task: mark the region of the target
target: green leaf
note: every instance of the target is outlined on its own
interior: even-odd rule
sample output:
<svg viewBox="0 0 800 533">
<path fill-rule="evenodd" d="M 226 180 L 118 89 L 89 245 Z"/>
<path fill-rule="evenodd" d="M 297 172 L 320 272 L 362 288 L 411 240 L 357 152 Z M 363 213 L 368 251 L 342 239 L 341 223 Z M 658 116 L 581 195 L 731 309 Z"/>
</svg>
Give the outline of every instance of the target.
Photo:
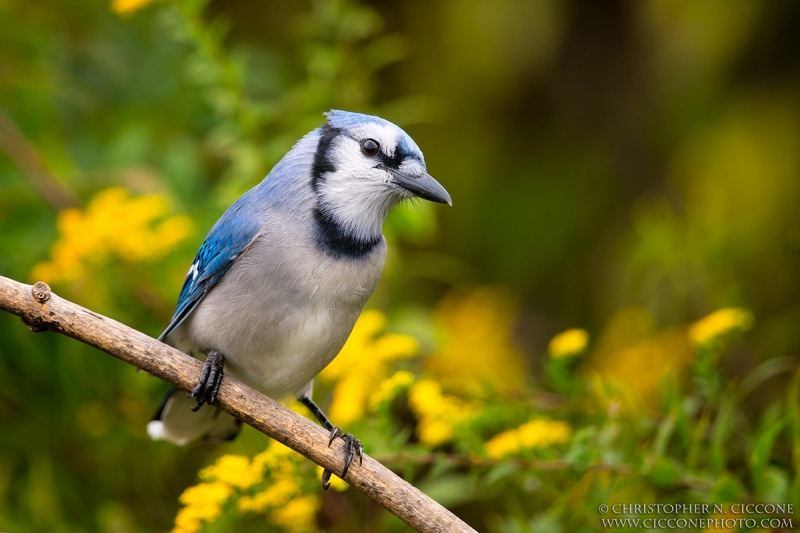
<svg viewBox="0 0 800 533">
<path fill-rule="evenodd" d="M 437 455 L 432 464 L 430 470 L 427 474 L 429 478 L 439 478 L 451 471 L 457 466 L 454 461 L 443 455 Z"/>
<path fill-rule="evenodd" d="M 719 413 L 713 427 L 711 437 L 711 465 L 713 472 L 720 473 L 725 470 L 727 459 L 727 455 L 725 447 L 726 442 L 733 429 L 735 412 L 736 406 L 731 395 L 727 394 L 721 398 Z"/>
<path fill-rule="evenodd" d="M 519 471 L 519 466 L 511 462 L 500 464 L 491 468 L 485 478 L 486 485 L 490 485 L 498 481 L 508 477 Z"/>
<path fill-rule="evenodd" d="M 757 495 L 761 501 L 773 503 L 784 503 L 788 501 L 789 497 L 789 489 L 790 483 L 788 473 L 776 466 L 767 466 L 763 471 L 757 484 Z"/>
<path fill-rule="evenodd" d="M 684 466 L 674 459 L 669 457 L 657 457 L 648 474 L 649 479 L 656 485 L 660 487 L 669 487 L 674 485 L 679 481 L 684 470 Z"/>
<path fill-rule="evenodd" d="M 469 501 L 475 498 L 477 492 L 475 484 L 472 478 L 466 475 L 451 475 L 433 479 L 429 479 L 419 484 L 418 488 L 430 497 L 445 507 L 452 507 Z"/>
<path fill-rule="evenodd" d="M 663 419 L 659 426 L 653 448 L 654 448 L 654 453 L 658 456 L 663 456 L 665 453 L 667 445 L 674 430 L 677 417 L 675 412 L 673 410 L 667 417 Z"/>
<path fill-rule="evenodd" d="M 709 417 L 704 414 L 696 424 L 692 436 L 692 440 L 687 455 L 686 463 L 689 470 L 693 470 L 696 466 L 699 459 L 699 455 L 705 441 L 705 437 L 709 424 Z"/>
<path fill-rule="evenodd" d="M 746 490 L 742 482 L 733 474 L 729 472 L 725 472 L 719 476 L 716 483 L 711 491 L 711 501 L 718 502 L 732 502 L 742 500 L 746 494 Z"/>
<path fill-rule="evenodd" d="M 785 498 L 788 493 L 788 479 L 785 480 L 785 488 L 782 481 L 775 473 L 774 468 L 769 465 L 775 441 L 787 422 L 787 416 L 771 422 L 768 413 L 768 419 L 756 437 L 750 456 L 750 465 L 756 494 L 764 501 L 771 501 L 766 495 L 782 491 Z"/>
<path fill-rule="evenodd" d="M 791 440 L 792 461 L 794 473 L 791 490 L 791 501 L 798 505 L 800 504 L 800 373 L 798 373 L 793 380 L 787 395 L 787 416 L 789 420 L 789 429 Z"/>
</svg>

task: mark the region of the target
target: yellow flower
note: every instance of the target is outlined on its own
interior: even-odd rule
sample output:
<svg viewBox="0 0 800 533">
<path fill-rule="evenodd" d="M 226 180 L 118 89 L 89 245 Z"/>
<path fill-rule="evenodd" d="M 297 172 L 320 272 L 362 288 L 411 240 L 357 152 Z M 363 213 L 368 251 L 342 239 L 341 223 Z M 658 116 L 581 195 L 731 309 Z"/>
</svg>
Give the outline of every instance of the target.
<svg viewBox="0 0 800 533">
<path fill-rule="evenodd" d="M 119 15 L 128 15 L 134 11 L 139 9 L 151 3 L 154 0 L 112 0 L 111 9 Z"/>
<path fill-rule="evenodd" d="M 174 533 L 196 533 L 204 523 L 213 521 L 222 513 L 222 504 L 230 498 L 238 497 L 237 506 L 239 511 L 265 514 L 272 523 L 291 533 L 302 533 L 315 531 L 314 520 L 319 505 L 317 501 L 318 485 L 307 482 L 307 463 L 300 455 L 280 443 L 272 441 L 264 452 L 259 453 L 251 460 L 244 456 L 232 455 L 222 456 L 212 465 L 202 470 L 199 475 L 204 482 L 186 489 L 179 499 L 184 506 L 176 515 Z M 265 487 L 257 486 L 266 481 Z M 313 484 L 314 492 L 308 492 Z M 246 490 L 247 494 L 240 493 Z"/>
<path fill-rule="evenodd" d="M 421 442 L 429 446 L 436 446 L 444 443 L 452 439 L 456 430 L 471 419 L 475 414 L 475 406 L 450 395 L 444 395 L 438 382 L 431 380 L 422 380 L 413 385 L 409 391 L 409 405 L 418 419 L 417 433 Z"/>
<path fill-rule="evenodd" d="M 267 487 L 252 495 L 242 495 L 236 503 L 239 511 L 266 514 L 269 521 L 287 531 L 296 533 L 316 531 L 314 525 L 316 513 L 319 507 L 316 492 L 312 494 L 305 494 L 306 488 L 305 480 L 307 470 L 302 468 L 306 463 L 300 455 L 274 440 L 265 451 L 255 456 L 251 463 L 251 468 L 269 471 L 262 476 L 267 480 Z M 313 488 L 319 487 L 315 483 Z"/>
<path fill-rule="evenodd" d="M 752 326 L 753 320 L 753 314 L 746 310 L 741 308 L 724 308 L 714 312 L 693 324 L 689 327 L 689 337 L 694 347 L 700 347 L 708 345 L 724 335 L 735 330 L 742 331 L 746 331 Z"/>
<path fill-rule="evenodd" d="M 497 459 L 518 454 L 524 450 L 546 447 L 567 442 L 571 435 L 571 428 L 567 423 L 559 421 L 552 421 L 544 419 L 536 419 L 514 429 L 498 434 L 486 443 L 487 454 L 490 458 Z"/>
<path fill-rule="evenodd" d="M 343 480 L 334 474 L 330 479 L 330 487 L 339 492 L 342 492 L 348 489 L 350 486 L 347 482 Z M 317 476 L 321 479 L 324 470 L 322 466 L 317 466 Z"/>
<path fill-rule="evenodd" d="M 316 515 L 320 508 L 320 503 L 319 498 L 309 495 L 293 499 L 285 505 L 271 513 L 270 517 L 272 522 L 282 528 L 291 533 L 308 533 L 317 531 L 316 524 Z"/>
<path fill-rule="evenodd" d="M 374 411 L 380 405 L 392 401 L 402 391 L 407 389 L 414 381 L 414 374 L 408 371 L 401 370 L 396 372 L 388 378 L 382 381 L 379 387 L 372 395 L 370 399 L 370 409 Z"/>
<path fill-rule="evenodd" d="M 693 359 L 685 330 L 676 328 L 660 331 L 646 309 L 630 307 L 618 310 L 608 322 L 596 341 L 587 362 L 594 391 L 599 402 L 592 402 L 588 407 L 609 408 L 613 406 L 623 407 L 634 412 L 644 409 L 655 413 L 661 403 L 661 381 L 671 374 L 679 377 Z"/>
<path fill-rule="evenodd" d="M 235 455 L 226 455 L 217 459 L 216 463 L 201 470 L 200 475 L 201 479 L 209 481 L 217 481 L 239 489 L 246 489 L 262 480 L 263 465 L 252 462 L 246 457 Z"/>
<path fill-rule="evenodd" d="M 252 496 L 244 496 L 240 498 L 237 505 L 240 511 L 247 511 L 262 512 L 268 509 L 279 507 L 286 504 L 292 498 L 300 493 L 300 487 L 296 479 L 288 476 L 271 476 L 269 486 L 264 490 Z"/>
<path fill-rule="evenodd" d="M 271 441 L 266 450 L 256 455 L 252 462 L 255 468 L 265 468 L 271 470 L 281 468 L 287 465 L 292 464 L 292 460 L 300 457 L 297 453 L 284 445 L 276 441 Z"/>
<path fill-rule="evenodd" d="M 363 312 L 344 347 L 333 362 L 320 373 L 321 380 L 335 383 L 330 411 L 331 418 L 339 424 L 346 425 L 363 417 L 370 396 L 376 384 L 385 379 L 393 363 L 398 360 L 415 356 L 419 350 L 419 343 L 409 335 L 387 334 L 376 338 L 377 334 L 385 327 L 385 316 L 378 310 L 368 310 Z"/>
<path fill-rule="evenodd" d="M 175 519 L 175 526 L 172 533 L 194 533 L 199 530 L 203 522 L 211 522 L 221 514 L 221 507 L 233 492 L 230 486 L 220 482 L 203 483 L 187 488 L 180 497 L 179 500 L 184 506 L 178 513 Z"/>
<path fill-rule="evenodd" d="M 479 396 L 491 391 L 516 391 L 523 385 L 527 372 L 524 360 L 511 339 L 516 317 L 516 305 L 512 297 L 501 291 L 490 288 L 482 288 L 462 297 L 452 296 L 444 299 L 439 305 L 434 317 L 441 339 L 439 350 L 426 360 L 426 368 L 447 390 Z"/>
<path fill-rule="evenodd" d="M 231 493 L 231 489 L 226 484 L 218 482 L 213 482 L 209 483 L 203 483 L 186 489 L 179 498 L 180 502 L 188 506 L 200 506 L 209 503 L 220 504 L 226 500 Z"/>
<path fill-rule="evenodd" d="M 573 328 L 565 331 L 553 337 L 548 345 L 548 351 L 551 357 L 556 358 L 564 358 L 573 356 L 583 352 L 588 344 L 589 338 L 588 332 L 582 329 Z"/>
<path fill-rule="evenodd" d="M 188 236 L 192 227 L 190 219 L 184 216 L 165 217 L 169 211 L 168 201 L 166 197 L 158 195 L 131 197 L 129 192 L 120 188 L 110 188 L 99 192 L 90 202 L 86 210 L 69 209 L 62 212 L 57 221 L 59 237 L 51 249 L 51 260 L 35 266 L 31 277 L 51 282 L 73 282 L 91 275 L 91 267 L 116 256 L 131 263 L 161 258 Z"/>
</svg>

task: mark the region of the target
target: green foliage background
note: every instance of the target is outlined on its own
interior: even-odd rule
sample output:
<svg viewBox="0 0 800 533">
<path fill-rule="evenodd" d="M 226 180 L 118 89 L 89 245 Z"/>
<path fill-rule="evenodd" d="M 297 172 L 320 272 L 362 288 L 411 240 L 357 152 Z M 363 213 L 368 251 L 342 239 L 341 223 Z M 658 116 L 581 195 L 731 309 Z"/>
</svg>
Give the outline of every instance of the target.
<svg viewBox="0 0 800 533">
<path fill-rule="evenodd" d="M 0 0 L 0 110 L 76 203 L 85 206 L 97 192 L 112 186 L 169 198 L 172 213 L 190 215 L 195 232 L 166 257 L 134 263 L 111 258 L 80 282 L 54 286 L 61 294 L 155 336 L 168 321 L 187 266 L 208 228 L 237 196 L 259 181 L 300 136 L 322 123 L 322 111 L 340 108 L 378 114 L 403 126 L 425 151 L 429 171 L 452 193 L 454 208 L 420 205 L 398 210 L 386 226 L 392 250 L 384 278 L 370 305 L 388 312 L 390 328 L 418 336 L 427 355 L 437 350 L 432 315 L 444 297 L 491 285 L 513 296 L 513 340 L 530 371 L 517 392 L 482 396 L 483 417 L 447 446 L 425 448 L 415 441 L 413 416 L 393 413 L 401 441 L 381 443 L 390 465 L 484 532 L 601 530 L 597 505 L 612 502 L 800 502 L 800 414 L 797 377 L 800 342 L 800 52 L 796 35 L 800 5 L 789 2 L 608 1 L 391 2 L 159 1 L 125 14 L 100 1 Z M 222 450 L 202 445 L 179 448 L 149 441 L 143 429 L 165 385 L 85 346 L 53 334 L 32 335 L 14 316 L 0 315 L 0 530 L 10 532 L 164 531 L 171 528 L 181 493 Z M 30 283 L 33 267 L 48 259 L 61 206 L 45 200 L 25 164 L 33 157 L 0 128 L 0 274 Z M 503 461 L 485 461 L 484 441 L 539 414 L 571 423 L 570 442 Z M 404 531 L 404 526 L 354 492 L 325 494 L 319 528 L 335 531 Z M 718 308 L 745 307 L 756 317 L 753 328 L 698 349 L 687 342 L 685 327 Z M 546 345 L 555 333 L 576 326 L 591 332 L 588 354 L 567 364 L 548 359 Z M 239 517 L 232 510 L 207 530 L 273 530 L 263 517 Z M 252 455 L 264 448 L 266 438 L 250 430 L 224 451 Z M 322 387 L 316 395 L 326 404 L 331 392 Z"/>
</svg>

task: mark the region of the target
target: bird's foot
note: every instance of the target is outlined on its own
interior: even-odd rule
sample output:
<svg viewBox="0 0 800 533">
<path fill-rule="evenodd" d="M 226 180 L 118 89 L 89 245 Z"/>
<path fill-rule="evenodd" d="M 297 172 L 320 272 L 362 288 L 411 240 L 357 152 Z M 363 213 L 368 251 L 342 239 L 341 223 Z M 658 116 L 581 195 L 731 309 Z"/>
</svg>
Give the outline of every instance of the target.
<svg viewBox="0 0 800 533">
<path fill-rule="evenodd" d="M 359 460 L 359 464 L 363 464 L 363 446 L 360 440 L 356 439 L 351 433 L 342 433 L 341 428 L 334 426 L 331 430 L 330 434 L 329 447 L 338 435 L 345 441 L 345 463 L 341 477 L 343 480 L 348 471 L 353 458 L 357 456 Z M 326 490 L 330 487 L 330 478 L 333 473 L 326 469 L 322 473 L 322 481 L 323 489 Z"/>
<path fill-rule="evenodd" d="M 220 387 L 223 376 L 224 355 L 216 350 L 212 350 L 207 353 L 207 358 L 203 366 L 199 380 L 193 391 L 186 396 L 196 399 L 197 405 L 191 408 L 195 413 L 206 403 L 211 404 L 215 401 Z"/>
</svg>

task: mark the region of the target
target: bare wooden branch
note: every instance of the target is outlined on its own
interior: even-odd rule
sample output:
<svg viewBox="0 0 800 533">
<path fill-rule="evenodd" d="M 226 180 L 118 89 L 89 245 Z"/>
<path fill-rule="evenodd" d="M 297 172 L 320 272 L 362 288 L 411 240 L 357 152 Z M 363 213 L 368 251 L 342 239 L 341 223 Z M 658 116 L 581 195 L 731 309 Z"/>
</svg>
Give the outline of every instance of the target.
<svg viewBox="0 0 800 533">
<path fill-rule="evenodd" d="M 34 331 L 55 331 L 93 346 L 184 390 L 190 390 L 198 378 L 202 366 L 199 361 L 144 334 L 57 296 L 42 281 L 31 287 L 0 275 L 0 309 L 18 315 Z M 338 438 L 329 448 L 327 433 L 319 426 L 307 420 L 273 400 L 229 377 L 224 377 L 217 401 L 220 408 L 334 473 L 343 471 L 344 443 Z M 354 460 L 345 479 L 351 486 L 364 493 L 411 526 L 422 532 L 474 532 L 474 530 L 446 509 L 372 458 L 364 454 L 363 465 Z"/>
</svg>

